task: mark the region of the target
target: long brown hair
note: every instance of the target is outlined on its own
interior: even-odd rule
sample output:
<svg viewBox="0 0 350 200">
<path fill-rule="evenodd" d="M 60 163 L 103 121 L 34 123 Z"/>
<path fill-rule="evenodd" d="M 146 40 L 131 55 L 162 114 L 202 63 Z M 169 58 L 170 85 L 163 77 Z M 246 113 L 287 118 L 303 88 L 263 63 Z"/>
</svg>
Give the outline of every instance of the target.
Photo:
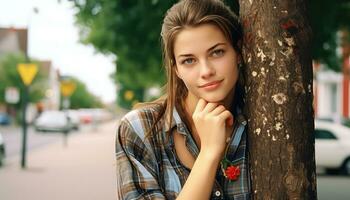
<svg viewBox="0 0 350 200">
<path fill-rule="evenodd" d="M 165 15 L 162 26 L 161 34 L 161 38 L 163 54 L 163 61 L 167 76 L 167 82 L 165 86 L 166 94 L 154 102 L 153 103 L 161 104 L 161 110 L 156 121 L 156 123 L 160 120 L 162 116 L 166 115 L 167 122 L 171 127 L 172 121 L 173 109 L 175 107 L 188 126 L 188 119 L 186 119 L 184 111 L 183 102 L 187 95 L 188 91 L 184 83 L 176 74 L 176 67 L 174 53 L 174 42 L 176 37 L 179 32 L 187 27 L 195 27 L 204 24 L 214 24 L 222 31 L 224 35 L 231 43 L 234 49 L 240 54 L 240 50 L 239 41 L 241 41 L 242 35 L 240 23 L 236 15 L 220 0 L 181 0 L 170 8 Z M 236 85 L 235 98 L 235 102 L 243 105 L 243 91 L 239 80 Z M 152 130 L 156 124 L 154 124 L 151 129 Z"/>
</svg>

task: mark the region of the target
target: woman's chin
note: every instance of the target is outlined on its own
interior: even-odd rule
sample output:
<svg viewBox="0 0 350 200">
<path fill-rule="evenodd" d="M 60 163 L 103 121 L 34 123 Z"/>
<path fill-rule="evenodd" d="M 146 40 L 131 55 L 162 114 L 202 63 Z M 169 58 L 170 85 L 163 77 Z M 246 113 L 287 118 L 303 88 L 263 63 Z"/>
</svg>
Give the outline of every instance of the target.
<svg viewBox="0 0 350 200">
<path fill-rule="evenodd" d="M 217 103 L 222 104 L 224 101 L 225 100 L 221 98 L 207 97 L 202 97 L 203 99 L 209 103 Z"/>
</svg>

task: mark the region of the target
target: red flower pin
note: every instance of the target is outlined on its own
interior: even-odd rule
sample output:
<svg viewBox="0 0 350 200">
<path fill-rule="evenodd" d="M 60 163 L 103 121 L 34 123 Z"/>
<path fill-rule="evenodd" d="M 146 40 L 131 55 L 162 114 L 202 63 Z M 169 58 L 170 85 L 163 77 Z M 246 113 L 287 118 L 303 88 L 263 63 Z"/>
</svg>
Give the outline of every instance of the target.
<svg viewBox="0 0 350 200">
<path fill-rule="evenodd" d="M 233 181 L 237 180 L 240 175 L 240 170 L 239 166 L 234 166 L 232 162 L 227 159 L 226 160 L 226 156 L 221 162 L 221 169 L 223 173 L 223 174 L 229 181 Z"/>
<path fill-rule="evenodd" d="M 224 173 L 225 177 L 231 181 L 233 181 L 237 180 L 240 174 L 240 170 L 239 166 L 235 167 L 237 166 L 231 166 L 227 167 Z"/>
</svg>

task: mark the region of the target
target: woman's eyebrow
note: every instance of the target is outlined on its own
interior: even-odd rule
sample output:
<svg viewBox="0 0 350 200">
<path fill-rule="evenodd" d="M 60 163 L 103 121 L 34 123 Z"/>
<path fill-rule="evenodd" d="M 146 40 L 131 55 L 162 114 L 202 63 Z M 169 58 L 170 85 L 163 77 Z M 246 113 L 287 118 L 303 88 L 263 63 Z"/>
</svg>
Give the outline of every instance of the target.
<svg viewBox="0 0 350 200">
<path fill-rule="evenodd" d="M 183 57 L 190 57 L 194 55 L 192 54 L 182 54 L 177 56 L 178 58 Z"/>
<path fill-rule="evenodd" d="M 208 49 L 207 52 L 209 52 L 216 48 L 216 47 L 221 45 L 225 45 L 227 44 L 223 42 L 219 42 L 221 43 L 218 43 Z M 192 54 L 181 54 L 177 56 L 178 58 L 183 57 L 190 57 L 194 55 Z"/>
<path fill-rule="evenodd" d="M 218 46 L 222 45 L 226 45 L 226 43 L 218 43 L 208 49 L 207 52 L 211 51 L 217 47 Z"/>
</svg>

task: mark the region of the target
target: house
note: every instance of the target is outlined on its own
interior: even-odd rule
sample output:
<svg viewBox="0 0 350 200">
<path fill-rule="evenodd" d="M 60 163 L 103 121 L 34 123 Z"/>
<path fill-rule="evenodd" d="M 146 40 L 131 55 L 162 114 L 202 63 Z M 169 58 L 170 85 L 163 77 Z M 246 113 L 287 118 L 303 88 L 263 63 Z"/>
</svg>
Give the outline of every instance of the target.
<svg viewBox="0 0 350 200">
<path fill-rule="evenodd" d="M 340 55 L 342 59 L 342 72 L 337 72 L 326 70 L 325 66 L 319 63 L 315 62 L 313 63 L 314 73 L 314 102 L 315 118 L 322 118 L 331 119 L 337 122 L 341 122 L 343 120 L 348 120 L 350 117 L 350 49 L 349 36 L 349 32 L 344 31 L 340 31 L 339 36 L 340 43 L 339 45 Z"/>
<path fill-rule="evenodd" d="M 35 105 L 28 105 L 29 112 L 31 110 L 38 110 L 38 108 L 43 109 L 58 109 L 59 107 L 60 94 L 59 79 L 59 75 L 58 70 L 53 67 L 51 61 L 39 61 L 40 65 L 40 69 L 43 73 L 46 78 L 47 76 L 47 81 L 39 84 L 44 84 L 42 88 L 46 90 L 45 93 L 45 97 L 42 101 Z M 28 30 L 24 28 L 6 28 L 0 27 L 0 59 L 8 54 L 24 54 L 28 59 Z M 0 110 L 6 109 L 6 105 L 0 105 Z"/>
<path fill-rule="evenodd" d="M 23 28 L 24 29 L 12 28 L 1 28 L 0 26 L 0 58 L 5 55 L 11 53 L 16 54 L 23 53 L 24 55 L 28 55 L 28 30 Z"/>
<path fill-rule="evenodd" d="M 44 72 L 45 76 L 47 76 L 48 77 L 46 85 L 45 97 L 47 97 L 40 103 L 43 103 L 39 105 L 44 109 L 49 110 L 57 110 L 59 109 L 60 101 L 60 76 L 59 71 L 54 68 L 53 69 L 52 62 L 50 61 L 40 61 L 41 68 Z"/>
</svg>

